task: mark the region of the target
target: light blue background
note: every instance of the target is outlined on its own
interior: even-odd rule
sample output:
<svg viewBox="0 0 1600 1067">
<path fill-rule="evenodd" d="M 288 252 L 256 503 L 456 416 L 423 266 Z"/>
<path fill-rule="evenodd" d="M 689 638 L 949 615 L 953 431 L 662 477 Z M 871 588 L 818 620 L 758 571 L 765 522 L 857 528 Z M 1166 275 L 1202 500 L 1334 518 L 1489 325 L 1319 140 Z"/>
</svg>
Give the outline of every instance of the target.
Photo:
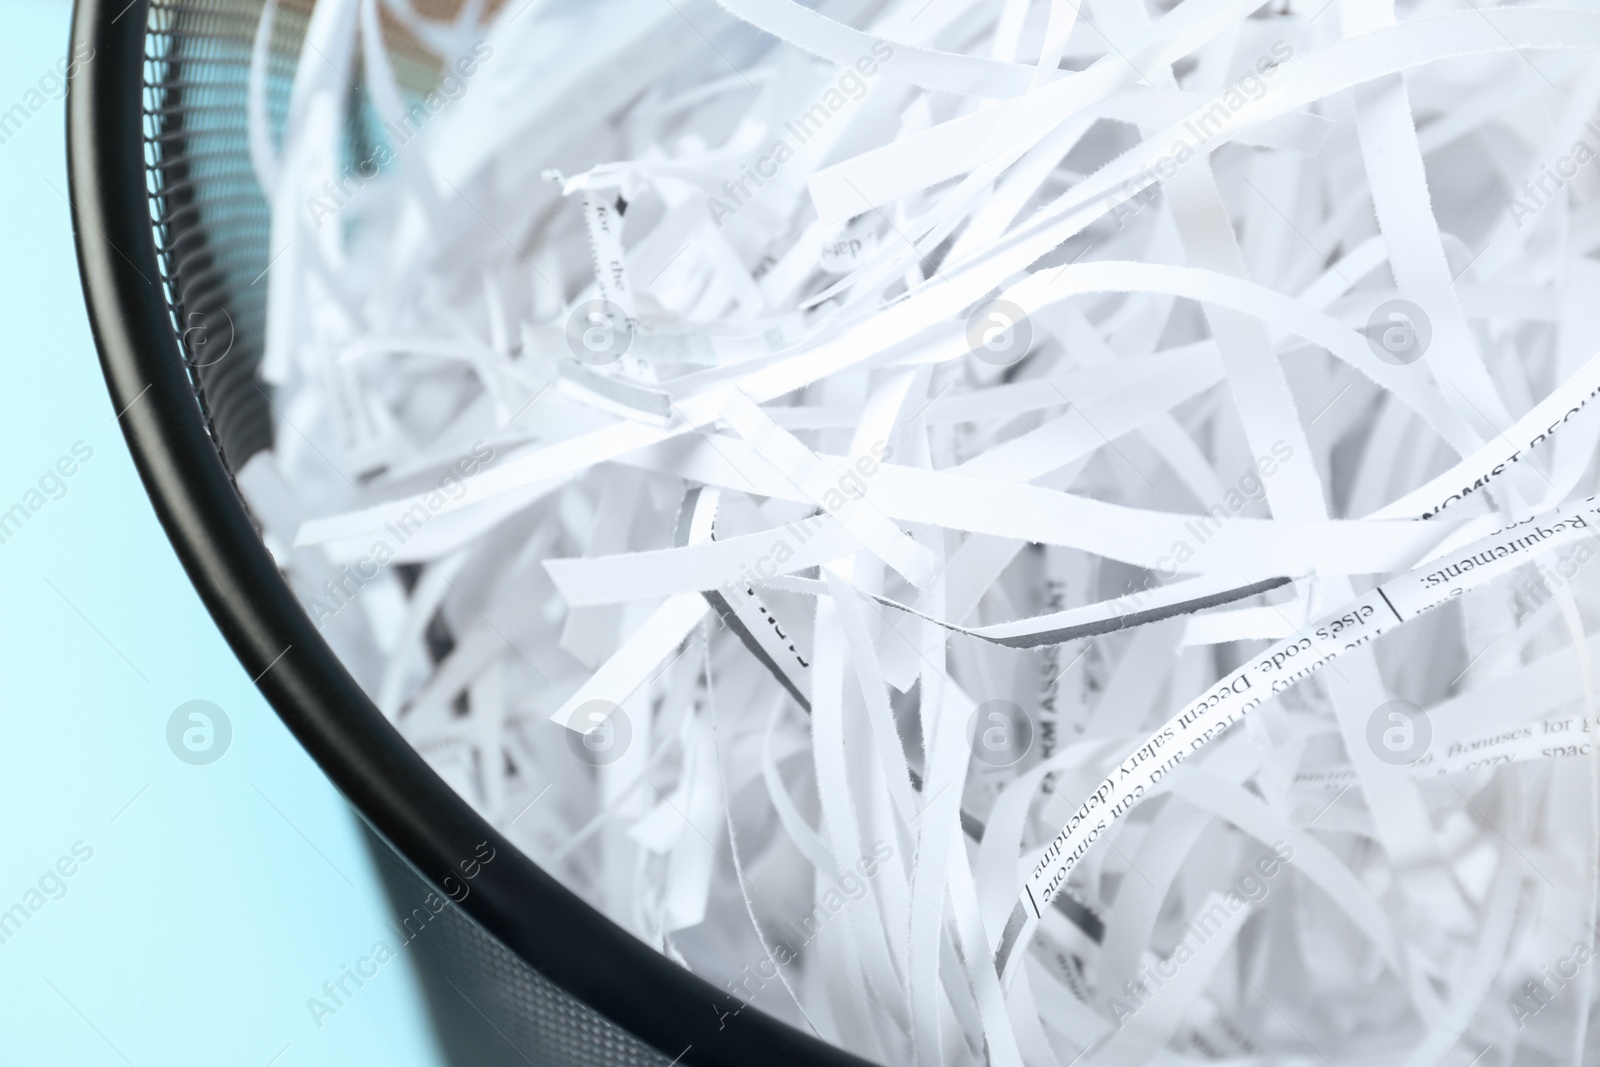
<svg viewBox="0 0 1600 1067">
<path fill-rule="evenodd" d="M 12 506 L 79 439 L 94 449 L 93 458 L 0 551 L 0 912 L 10 907 L 79 839 L 94 855 L 0 950 L 0 1065 L 248 1065 L 431 1065 L 440 1063 L 408 959 L 389 963 L 318 1030 L 305 1001 L 384 936 L 387 907 L 348 808 L 271 712 L 216 631 L 165 539 L 128 455 L 100 375 L 83 307 L 66 200 L 63 103 L 53 100 L 0 148 L 0 360 L 0 512 Z M 0 40 L 0 113 L 11 107 L 67 52 L 70 8 L 63 0 L 6 0 Z M 231 746 L 219 763 L 192 767 L 175 758 L 165 742 L 166 720 L 179 703 L 207 699 L 224 708 L 234 728 Z"/>
</svg>

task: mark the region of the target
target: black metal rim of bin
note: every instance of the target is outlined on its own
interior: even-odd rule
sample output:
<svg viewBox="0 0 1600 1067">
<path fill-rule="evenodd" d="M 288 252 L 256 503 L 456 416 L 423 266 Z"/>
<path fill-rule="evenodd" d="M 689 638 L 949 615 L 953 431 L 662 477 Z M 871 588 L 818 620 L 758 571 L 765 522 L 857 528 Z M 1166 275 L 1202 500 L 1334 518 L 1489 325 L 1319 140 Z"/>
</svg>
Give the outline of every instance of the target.
<svg viewBox="0 0 1600 1067">
<path fill-rule="evenodd" d="M 219 3 L 214 0 L 76 0 L 71 43 L 83 61 L 70 80 L 66 117 L 70 197 L 81 278 L 96 346 L 118 420 L 155 511 L 198 593 L 249 675 L 295 737 L 385 845 L 438 892 L 460 896 L 464 870 L 486 841 L 496 858 L 479 868 L 458 908 L 481 932 L 481 943 L 507 952 L 557 993 L 579 1002 L 546 1016 L 593 1029 L 607 1054 L 592 1061 L 706 1065 L 796 1064 L 868 1067 L 864 1061 L 744 1003 L 685 970 L 614 924 L 522 854 L 451 789 L 384 718 L 325 643 L 280 574 L 239 495 L 224 457 L 235 441 L 260 433 L 261 412 L 237 396 L 255 374 L 196 372 L 177 326 L 184 308 L 163 271 L 156 230 L 176 213 L 201 211 L 147 177 L 147 43 L 152 5 Z"/>
</svg>

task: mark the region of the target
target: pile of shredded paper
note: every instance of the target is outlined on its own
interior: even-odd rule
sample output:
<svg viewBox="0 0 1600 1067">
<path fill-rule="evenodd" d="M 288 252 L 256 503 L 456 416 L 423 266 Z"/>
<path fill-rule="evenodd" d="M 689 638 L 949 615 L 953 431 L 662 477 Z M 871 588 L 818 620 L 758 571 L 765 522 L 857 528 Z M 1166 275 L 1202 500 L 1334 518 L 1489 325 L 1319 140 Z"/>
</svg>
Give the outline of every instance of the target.
<svg viewBox="0 0 1600 1067">
<path fill-rule="evenodd" d="M 1600 402 L 1600 9 L 1438 0 L 822 0 L 468 0 L 445 19 L 400 0 L 323 0 L 295 26 L 268 2 L 255 51 L 250 153 L 273 210 L 266 358 L 277 444 L 238 472 L 239 484 L 307 611 L 384 713 L 455 789 L 526 853 L 639 938 L 760 1008 L 884 1065 L 1572 1065 L 1600 1063 L 1594 949 L 1600 828 L 1593 626 L 1600 626 Z M 264 56 L 286 32 L 304 36 L 286 123 L 269 119 Z"/>
</svg>

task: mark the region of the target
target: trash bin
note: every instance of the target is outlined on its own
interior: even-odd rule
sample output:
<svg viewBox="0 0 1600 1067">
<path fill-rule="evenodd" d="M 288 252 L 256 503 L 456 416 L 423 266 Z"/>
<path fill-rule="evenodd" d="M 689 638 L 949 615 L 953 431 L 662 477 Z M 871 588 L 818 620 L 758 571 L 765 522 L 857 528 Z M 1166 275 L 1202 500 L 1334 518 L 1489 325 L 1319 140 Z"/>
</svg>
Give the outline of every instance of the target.
<svg viewBox="0 0 1600 1067">
<path fill-rule="evenodd" d="M 264 2 L 275 4 L 279 31 L 268 41 L 266 107 L 281 122 L 300 47 L 294 30 L 313 0 L 77 0 L 71 42 L 80 61 L 68 92 L 68 139 L 71 198 L 81 275 L 98 351 L 118 419 L 153 504 L 190 578 L 241 662 L 275 710 L 363 819 L 448 1054 L 459 1065 L 865 1064 L 862 1060 L 740 1002 L 648 947 L 581 900 L 516 849 L 441 780 L 380 713 L 330 650 L 280 574 L 232 480 L 232 472 L 273 441 L 272 408 L 257 373 L 263 345 L 270 230 L 267 204 L 253 174 L 248 133 L 249 71 Z"/>
</svg>

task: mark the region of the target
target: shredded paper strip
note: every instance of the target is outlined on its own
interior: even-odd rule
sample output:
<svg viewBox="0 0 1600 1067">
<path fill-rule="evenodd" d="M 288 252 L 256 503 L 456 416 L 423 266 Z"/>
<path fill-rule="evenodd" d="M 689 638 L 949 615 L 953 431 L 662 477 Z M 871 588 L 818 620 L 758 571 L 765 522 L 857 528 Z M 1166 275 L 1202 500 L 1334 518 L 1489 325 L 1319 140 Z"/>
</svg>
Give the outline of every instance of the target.
<svg viewBox="0 0 1600 1067">
<path fill-rule="evenodd" d="M 1600 809 L 1594 652 L 1600 649 L 1600 479 L 1600 9 L 1428 0 L 827 0 L 469 0 L 417 10 L 409 0 L 320 0 L 308 20 L 265 5 L 252 81 L 250 156 L 273 211 L 265 378 L 277 443 L 237 472 L 239 486 L 308 613 L 380 708 L 453 788 L 530 856 L 639 938 L 759 1008 L 884 1065 L 1572 1065 L 1600 1062 L 1595 968 Z M 285 120 L 265 100 L 267 40 L 304 41 Z"/>
</svg>

